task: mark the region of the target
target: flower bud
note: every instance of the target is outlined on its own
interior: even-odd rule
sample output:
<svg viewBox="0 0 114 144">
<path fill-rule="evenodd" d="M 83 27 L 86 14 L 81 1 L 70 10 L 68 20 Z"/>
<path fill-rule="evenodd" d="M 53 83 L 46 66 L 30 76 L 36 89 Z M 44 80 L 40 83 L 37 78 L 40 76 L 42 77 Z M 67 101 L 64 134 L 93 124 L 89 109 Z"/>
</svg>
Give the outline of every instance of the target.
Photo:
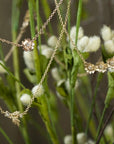
<svg viewBox="0 0 114 144">
<path fill-rule="evenodd" d="M 31 99 L 30 95 L 26 94 L 24 94 L 20 97 L 20 102 L 21 100 L 22 104 L 26 106 L 30 103 Z"/>
<path fill-rule="evenodd" d="M 52 48 L 49 48 L 42 50 L 42 55 L 43 55 L 48 59 L 52 56 L 53 50 Z"/>
<path fill-rule="evenodd" d="M 47 45 L 43 44 L 41 46 L 41 50 L 43 50 L 49 48 Z M 38 48 L 39 49 L 40 49 L 39 45 Z"/>
<path fill-rule="evenodd" d="M 110 40 L 112 35 L 110 27 L 109 27 L 105 25 L 104 25 L 102 29 L 101 30 L 101 35 L 104 41 Z"/>
<path fill-rule="evenodd" d="M 88 44 L 83 51 L 84 52 L 93 52 L 97 51 L 100 47 L 101 40 L 100 39 L 98 36 L 92 36 L 94 37 L 90 37 L 88 43 Z"/>
<path fill-rule="evenodd" d="M 70 135 L 66 135 L 64 138 L 64 144 L 72 144 L 72 136 Z"/>
<path fill-rule="evenodd" d="M 105 49 L 108 54 L 114 54 L 114 41 L 112 40 L 107 40 L 109 41 L 105 41 L 104 45 Z"/>
<path fill-rule="evenodd" d="M 32 94 L 36 96 L 37 97 L 38 97 L 44 94 L 44 90 L 43 86 L 38 84 L 39 85 L 34 86 L 32 89 Z"/>
<path fill-rule="evenodd" d="M 49 46 L 54 47 L 56 46 L 57 41 L 57 37 L 53 35 L 54 36 L 51 36 L 48 40 L 48 42 L 47 42 Z"/>
<path fill-rule="evenodd" d="M 57 81 L 61 80 L 61 79 L 58 69 L 56 67 L 52 69 L 51 72 L 53 78 Z"/>
<path fill-rule="evenodd" d="M 78 39 L 77 47 L 82 53 L 84 49 L 88 44 L 89 40 L 89 38 L 87 36 L 82 37 L 79 41 Z"/>
<path fill-rule="evenodd" d="M 35 69 L 33 55 L 33 51 L 24 51 L 23 54 L 24 61 L 28 69 L 33 70 L 34 72 Z"/>
<path fill-rule="evenodd" d="M 2 66 L 1 64 L 0 67 L 0 73 L 3 73 L 1 74 L 6 73 L 8 72 L 2 67 Z M 4 65 L 3 61 L 0 60 L 0 63 Z"/>
<path fill-rule="evenodd" d="M 108 126 L 106 127 L 104 132 L 105 136 L 108 136 L 109 138 L 113 138 L 114 132 L 113 128 L 111 124 L 108 124 L 110 125 L 106 125 Z"/>
<path fill-rule="evenodd" d="M 70 31 L 70 37 L 74 43 L 75 45 L 76 33 L 76 26 L 73 26 Z M 81 26 L 79 29 L 78 35 L 78 39 L 81 39 L 83 37 L 84 33 L 83 28 Z M 74 47 L 71 41 L 70 43 L 70 48 L 73 49 Z"/>
<path fill-rule="evenodd" d="M 78 133 L 77 136 L 77 140 L 78 144 L 83 144 L 87 142 L 87 137 L 85 133 Z"/>
</svg>

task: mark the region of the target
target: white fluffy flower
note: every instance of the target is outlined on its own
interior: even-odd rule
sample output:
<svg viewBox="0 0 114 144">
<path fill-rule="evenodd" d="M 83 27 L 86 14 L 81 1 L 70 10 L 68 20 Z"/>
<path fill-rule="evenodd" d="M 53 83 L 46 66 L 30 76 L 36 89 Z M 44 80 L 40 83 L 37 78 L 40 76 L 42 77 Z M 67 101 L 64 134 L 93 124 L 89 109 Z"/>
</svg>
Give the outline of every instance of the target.
<svg viewBox="0 0 114 144">
<path fill-rule="evenodd" d="M 21 100 L 22 104 L 26 106 L 30 103 L 31 99 L 30 95 L 26 94 L 24 94 L 20 97 L 20 102 Z"/>
<path fill-rule="evenodd" d="M 76 26 L 73 26 L 70 31 L 70 37 L 72 40 L 75 45 L 76 33 Z M 79 29 L 78 35 L 78 39 L 82 38 L 84 34 L 83 28 L 81 26 Z M 70 44 L 71 49 L 75 48 L 74 47 L 71 41 Z"/>
<path fill-rule="evenodd" d="M 66 135 L 64 138 L 64 144 L 72 144 L 72 136 L 70 135 Z"/>
<path fill-rule="evenodd" d="M 87 36 L 86 36 L 82 37 L 82 38 L 78 40 L 77 47 L 79 50 L 79 51 L 83 52 L 84 48 L 88 45 L 89 39 Z"/>
<path fill-rule="evenodd" d="M 53 78 L 57 81 L 61 80 L 61 79 L 58 69 L 56 67 L 52 69 L 51 72 Z"/>
<path fill-rule="evenodd" d="M 36 96 L 37 97 L 38 97 L 44 94 L 44 90 L 43 86 L 38 84 L 39 85 L 34 86 L 32 89 L 32 94 Z"/>
<path fill-rule="evenodd" d="M 101 35 L 104 41 L 110 40 L 112 36 L 111 30 L 110 27 L 109 27 L 105 25 L 104 25 L 102 29 L 101 30 Z"/>
<path fill-rule="evenodd" d="M 77 140 L 78 144 L 83 144 L 87 142 L 87 137 L 85 133 L 78 133 L 77 136 Z"/>
<path fill-rule="evenodd" d="M 52 48 L 49 48 L 42 50 L 42 55 L 43 55 L 48 59 L 52 56 L 53 50 Z"/>
<path fill-rule="evenodd" d="M 33 70 L 35 70 L 34 62 L 33 55 L 33 51 L 24 51 L 23 54 L 24 61 L 26 65 L 28 68 L 28 69 Z"/>
<path fill-rule="evenodd" d="M 57 41 L 57 37 L 53 35 L 53 36 L 50 37 L 47 42 L 49 46 L 54 47 L 56 46 Z"/>
<path fill-rule="evenodd" d="M 83 51 L 84 52 L 93 52 L 97 51 L 100 47 L 101 40 L 100 39 L 98 36 L 92 36 L 94 37 L 90 37 L 88 43 L 88 44 Z"/>
<path fill-rule="evenodd" d="M 0 64 L 0 73 L 6 73 L 6 71 Z M 3 64 L 4 64 L 3 61 L 0 60 L 0 63 Z"/>
<path fill-rule="evenodd" d="M 112 125 L 107 125 L 107 127 L 105 129 L 104 134 L 109 137 L 112 138 L 113 138 L 114 131 Z"/>
<path fill-rule="evenodd" d="M 107 40 L 109 41 L 105 41 L 104 46 L 107 53 L 112 54 L 114 53 L 114 41 L 112 40 Z"/>
</svg>

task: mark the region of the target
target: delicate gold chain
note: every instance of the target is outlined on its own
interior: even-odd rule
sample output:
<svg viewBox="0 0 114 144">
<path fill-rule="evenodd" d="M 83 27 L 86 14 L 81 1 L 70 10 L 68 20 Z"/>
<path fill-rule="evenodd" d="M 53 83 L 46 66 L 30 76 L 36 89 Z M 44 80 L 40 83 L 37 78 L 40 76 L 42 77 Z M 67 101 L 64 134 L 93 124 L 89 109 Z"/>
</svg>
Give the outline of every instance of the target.
<svg viewBox="0 0 114 144">
<path fill-rule="evenodd" d="M 35 94 L 33 96 L 29 104 L 25 110 L 25 111 L 21 113 L 18 111 L 14 111 L 16 112 L 11 113 L 7 111 L 3 111 L 3 110 L 0 106 L 0 109 L 1 113 L 5 115 L 7 117 L 13 120 L 11 121 L 18 126 L 19 126 L 20 122 L 19 118 L 23 117 L 29 110 L 36 96 L 36 93 L 38 93 L 39 89 L 39 86 Z M 45 71 L 39 84 L 40 87 L 40 84 L 41 86 L 45 78 L 46 77 L 49 70 L 50 66 L 51 65 L 54 58 L 57 50 L 60 44 L 60 42 L 63 36 L 65 29 L 65 28 L 67 24 L 68 14 L 70 7 L 71 0 L 69 0 L 69 1 L 66 14 L 65 23 L 63 24 L 63 28 L 62 29 L 58 40 L 54 51 L 52 55 Z"/>
<path fill-rule="evenodd" d="M 11 119 L 12 119 L 12 120 L 15 124 L 19 126 L 20 121 L 19 118 L 23 117 L 29 110 L 30 109 L 33 102 L 36 96 L 36 93 L 38 93 L 39 92 L 40 84 L 41 86 L 45 78 L 46 77 L 53 60 L 55 58 L 56 52 L 57 51 L 60 44 L 60 42 L 62 39 L 64 33 L 66 33 L 66 35 L 67 35 L 69 39 L 72 43 L 74 47 L 84 64 L 85 68 L 86 71 L 90 74 L 94 73 L 95 71 L 102 72 L 104 73 L 107 69 L 111 68 L 114 69 L 114 57 L 111 57 L 113 58 L 107 60 L 107 63 L 101 62 L 103 61 L 96 63 L 96 65 L 86 62 L 83 57 L 79 51 L 71 38 L 66 29 L 67 22 L 69 9 L 70 9 L 71 0 L 69 0 L 67 7 L 67 10 L 65 19 L 65 23 L 64 24 L 60 13 L 60 12 L 59 8 L 61 4 L 64 1 L 62 0 L 59 1 L 61 2 L 57 3 L 57 0 L 55 0 L 56 7 L 53 11 L 50 16 L 44 24 L 40 30 L 31 41 L 32 41 L 36 40 L 38 36 L 44 33 L 44 30 L 54 15 L 57 10 L 58 14 L 62 27 L 62 29 L 57 42 L 56 45 L 56 46 L 53 53 L 47 66 L 43 75 L 39 84 L 39 86 L 35 94 L 33 95 L 29 104 L 25 110 L 24 112 L 14 111 L 16 112 L 11 113 L 7 111 L 3 111 L 3 110 L 0 106 L 0 112 L 6 116 L 7 117 Z M 1 41 L 4 42 L 5 42 L 12 45 L 22 47 L 23 45 L 18 44 L 11 42 L 8 41 L 0 38 Z"/>
</svg>

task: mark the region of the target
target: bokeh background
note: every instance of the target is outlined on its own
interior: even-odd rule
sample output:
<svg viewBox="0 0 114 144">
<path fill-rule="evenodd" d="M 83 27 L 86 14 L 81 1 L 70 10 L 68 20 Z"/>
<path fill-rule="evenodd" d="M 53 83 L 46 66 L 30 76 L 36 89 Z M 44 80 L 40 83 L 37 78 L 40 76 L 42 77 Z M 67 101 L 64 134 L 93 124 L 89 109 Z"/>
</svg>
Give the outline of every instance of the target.
<svg viewBox="0 0 114 144">
<path fill-rule="evenodd" d="M 87 4 L 84 5 L 84 7 L 87 12 L 89 16 L 89 17 L 81 22 L 81 26 L 83 26 L 86 35 L 90 36 L 91 35 L 99 35 L 101 27 L 105 24 L 109 26 L 114 29 L 114 0 L 88 0 Z M 0 38 L 5 38 L 3 39 L 11 40 L 11 12 L 12 0 L 0 0 Z M 24 144 L 23 139 L 17 127 L 13 125 L 11 121 L 0 114 L 0 127 L 2 127 L 14 143 L 15 144 Z M 69 111 L 62 104 L 58 98 L 58 104 L 60 116 L 59 117 L 59 121 L 62 128 L 65 134 L 69 134 L 70 132 L 70 126 Z M 41 134 L 30 124 L 29 125 L 29 133 L 33 144 L 47 144 L 47 142 Z M 107 84 L 107 80 L 108 79 L 104 78 L 101 87 L 103 90 L 103 96 L 102 94 L 102 90 L 100 96 L 98 99 L 99 105 L 101 106 L 101 110 L 103 106 L 104 94 L 107 89 L 106 90 Z M 72 9 L 71 26 L 75 25 L 75 21 L 76 11 L 75 4 L 78 0 L 72 0 L 71 11 Z M 37 113 L 35 109 L 30 110 L 30 111 L 34 116 L 37 122 L 38 122 L 41 127 L 45 127 L 44 126 L 40 117 Z M 28 6 L 26 1 L 24 1 L 21 10 L 20 25 L 21 25 L 23 18 Z M 21 70 L 21 80 L 24 84 L 26 86 L 30 88 L 32 87 L 31 83 L 30 85 Z M 95 53 L 97 54 L 92 54 L 89 60 L 93 62 L 97 61 L 101 54 L 100 52 Z M 5 56 L 11 47 L 12 46 L 3 43 L 4 54 Z M 20 66 L 22 70 L 25 66 L 22 55 L 22 50 L 20 50 Z M 0 144 L 7 144 L 7 142 L 0 132 Z M 54 0 L 48 0 L 50 5 L 51 9 L 54 9 L 55 5 L 54 4 Z M 7 63 L 12 69 L 12 58 L 10 58 Z M 5 109 L 7 109 L 5 105 L 1 99 L 0 101 L 0 105 Z M 95 75 L 90 78 L 93 83 L 92 87 L 94 88 L 94 85 Z M 28 28 L 28 32 L 22 37 L 30 37 L 30 33 Z M 53 23 L 52 21 L 53 27 L 56 22 L 57 22 L 55 18 L 54 17 Z M 51 84 L 53 82 L 52 78 L 50 84 L 53 87 Z M 55 34 L 57 33 L 55 30 Z M 43 10 L 42 8 L 39 9 Z M 90 102 L 91 104 L 91 99 Z"/>
</svg>

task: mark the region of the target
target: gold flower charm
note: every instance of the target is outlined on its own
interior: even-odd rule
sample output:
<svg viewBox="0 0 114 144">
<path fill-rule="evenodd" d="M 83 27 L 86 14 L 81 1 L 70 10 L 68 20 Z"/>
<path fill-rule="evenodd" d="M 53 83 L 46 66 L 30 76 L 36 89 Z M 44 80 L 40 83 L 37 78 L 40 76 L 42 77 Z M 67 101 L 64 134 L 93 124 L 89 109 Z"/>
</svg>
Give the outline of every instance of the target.
<svg viewBox="0 0 114 144">
<path fill-rule="evenodd" d="M 101 62 L 96 63 L 96 71 L 101 72 L 103 73 L 107 71 L 107 64 L 101 61 Z"/>
<path fill-rule="evenodd" d="M 113 70 L 114 66 L 114 55 L 113 57 L 107 60 L 107 62 L 108 68 L 112 68 Z"/>
<path fill-rule="evenodd" d="M 86 72 L 90 74 L 93 74 L 96 70 L 96 68 L 94 64 L 88 63 L 86 63 L 84 64 Z"/>
<path fill-rule="evenodd" d="M 11 113 L 7 111 L 5 113 L 5 117 L 7 117 L 11 119 L 12 119 L 12 121 L 15 125 L 19 126 L 20 122 L 19 117 L 21 117 L 21 115 L 19 111 L 14 111 L 16 112 Z"/>
<path fill-rule="evenodd" d="M 33 50 L 35 45 L 33 41 L 29 39 L 24 39 L 26 40 L 22 41 L 22 45 L 24 50 L 27 51 L 32 51 Z"/>
</svg>

